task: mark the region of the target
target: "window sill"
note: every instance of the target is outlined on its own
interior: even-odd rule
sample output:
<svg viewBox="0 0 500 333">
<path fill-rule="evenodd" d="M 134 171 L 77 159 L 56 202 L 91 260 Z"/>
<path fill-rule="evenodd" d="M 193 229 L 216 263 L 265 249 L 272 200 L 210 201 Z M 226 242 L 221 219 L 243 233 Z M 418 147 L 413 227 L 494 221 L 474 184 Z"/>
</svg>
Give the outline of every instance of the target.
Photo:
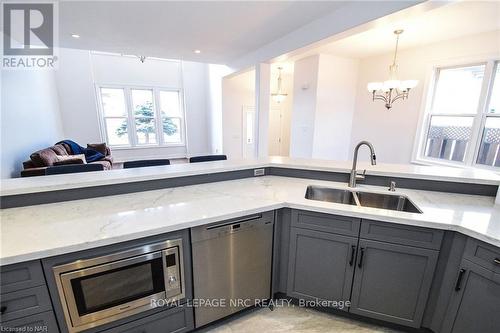
<svg viewBox="0 0 500 333">
<path fill-rule="evenodd" d="M 483 171 L 489 171 L 498 174 L 500 174 L 500 172 L 499 168 L 494 167 L 485 165 L 486 166 L 476 165 L 472 166 L 468 165 L 460 165 L 452 163 L 449 163 L 437 161 L 432 161 L 424 159 L 414 159 L 409 163 L 414 164 L 420 166 L 424 166 L 445 167 L 449 167 L 463 169 Z"/>
<path fill-rule="evenodd" d="M 170 148 L 181 147 L 185 147 L 185 143 L 179 143 L 179 144 L 159 145 L 153 145 L 133 146 L 109 146 L 111 150 L 132 150 L 151 149 L 159 149 Z"/>
</svg>

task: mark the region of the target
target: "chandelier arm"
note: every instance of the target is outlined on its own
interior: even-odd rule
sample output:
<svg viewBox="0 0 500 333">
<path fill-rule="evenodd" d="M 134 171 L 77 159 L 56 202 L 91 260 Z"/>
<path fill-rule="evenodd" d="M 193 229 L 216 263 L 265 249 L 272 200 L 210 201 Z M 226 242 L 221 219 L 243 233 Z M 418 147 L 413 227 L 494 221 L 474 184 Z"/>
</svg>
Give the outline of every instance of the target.
<svg viewBox="0 0 500 333">
<path fill-rule="evenodd" d="M 395 98 L 391 100 L 393 101 L 390 103 L 392 103 L 397 100 L 401 99 L 405 99 L 408 95 L 405 93 L 401 93 L 394 97 Z"/>
<path fill-rule="evenodd" d="M 386 97 L 382 95 L 374 95 L 373 100 L 381 100 L 387 103 L 387 101 L 388 101 Z"/>
</svg>

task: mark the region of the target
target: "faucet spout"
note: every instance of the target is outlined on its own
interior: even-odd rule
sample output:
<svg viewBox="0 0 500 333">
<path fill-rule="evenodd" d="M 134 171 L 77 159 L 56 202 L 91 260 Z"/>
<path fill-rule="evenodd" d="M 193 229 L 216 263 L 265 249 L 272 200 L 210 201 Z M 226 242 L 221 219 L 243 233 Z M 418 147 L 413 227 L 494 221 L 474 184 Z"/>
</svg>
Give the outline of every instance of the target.
<svg viewBox="0 0 500 333">
<path fill-rule="evenodd" d="M 360 141 L 356 146 L 354 152 L 353 163 L 350 175 L 349 185 L 347 186 L 352 187 L 356 187 L 356 181 L 358 180 L 362 180 L 364 179 L 364 175 L 358 175 L 357 172 L 357 166 L 358 152 L 360 147 L 364 145 L 365 145 L 369 148 L 370 152 L 370 159 L 371 165 L 376 165 L 376 157 L 375 150 L 373 146 L 370 142 L 366 141 Z"/>
</svg>

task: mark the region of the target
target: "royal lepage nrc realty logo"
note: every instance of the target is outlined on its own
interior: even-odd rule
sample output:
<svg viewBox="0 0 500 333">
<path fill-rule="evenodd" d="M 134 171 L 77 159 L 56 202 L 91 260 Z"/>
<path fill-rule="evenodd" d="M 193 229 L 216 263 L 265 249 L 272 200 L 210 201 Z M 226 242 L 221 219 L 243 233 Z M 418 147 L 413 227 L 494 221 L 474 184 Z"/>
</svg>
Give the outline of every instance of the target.
<svg viewBox="0 0 500 333">
<path fill-rule="evenodd" d="M 51 2 L 2 2 L 3 36 L 3 45 L 2 69 L 52 69 L 56 67 L 57 63 L 57 55 L 55 54 L 57 49 L 57 3 Z"/>
</svg>

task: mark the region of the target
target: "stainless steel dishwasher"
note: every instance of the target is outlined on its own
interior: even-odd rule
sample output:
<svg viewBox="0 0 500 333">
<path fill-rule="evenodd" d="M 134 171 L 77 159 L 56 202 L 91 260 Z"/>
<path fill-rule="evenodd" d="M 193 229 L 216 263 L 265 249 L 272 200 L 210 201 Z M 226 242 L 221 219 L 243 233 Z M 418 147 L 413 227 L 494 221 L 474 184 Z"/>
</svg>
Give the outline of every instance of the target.
<svg viewBox="0 0 500 333">
<path fill-rule="evenodd" d="M 248 306 L 254 305 L 255 300 L 269 299 L 271 295 L 271 273 L 274 215 L 273 211 L 198 227 L 191 229 L 193 264 L 195 319 L 196 327 L 200 327 L 211 322 L 241 310 Z"/>
</svg>

